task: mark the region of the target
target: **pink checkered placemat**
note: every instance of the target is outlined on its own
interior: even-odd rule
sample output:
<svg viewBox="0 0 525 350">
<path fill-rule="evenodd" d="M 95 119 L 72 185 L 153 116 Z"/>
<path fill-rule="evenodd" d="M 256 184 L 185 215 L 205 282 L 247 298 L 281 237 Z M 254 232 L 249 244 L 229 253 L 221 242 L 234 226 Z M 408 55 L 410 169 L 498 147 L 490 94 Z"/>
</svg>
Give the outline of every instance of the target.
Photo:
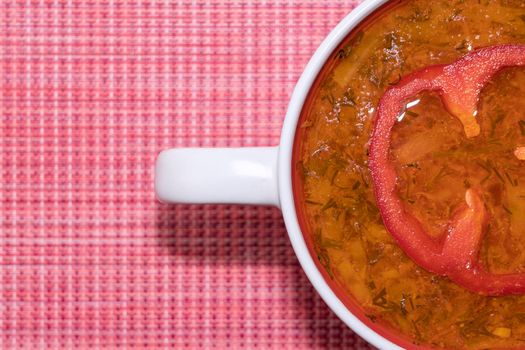
<svg viewBox="0 0 525 350">
<path fill-rule="evenodd" d="M 320 300 L 300 269 L 287 238 L 279 211 L 273 208 L 229 206 L 165 206 L 156 202 L 153 190 L 153 163 L 161 149 L 184 146 L 263 146 L 276 145 L 288 99 L 305 64 L 324 36 L 358 1 L 304 1 L 77 0 L 0 0 L 0 211 L 0 348 L 55 348 L 126 347 L 290 349 L 367 349 L 367 345 L 343 325 Z"/>
</svg>

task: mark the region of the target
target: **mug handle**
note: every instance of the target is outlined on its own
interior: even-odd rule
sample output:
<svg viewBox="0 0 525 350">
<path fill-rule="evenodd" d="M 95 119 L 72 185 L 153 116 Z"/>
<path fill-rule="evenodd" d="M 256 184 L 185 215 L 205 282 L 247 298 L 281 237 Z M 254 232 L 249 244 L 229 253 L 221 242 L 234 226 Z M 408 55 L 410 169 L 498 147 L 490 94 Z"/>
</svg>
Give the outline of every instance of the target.
<svg viewBox="0 0 525 350">
<path fill-rule="evenodd" d="M 256 147 L 254 148 L 186 148 L 172 149 L 161 152 L 157 158 L 155 174 L 155 188 L 158 199 L 163 202 L 170 203 L 205 204 L 243 204 L 279 206 L 278 179 L 277 171 L 278 155 L 278 147 Z"/>
</svg>

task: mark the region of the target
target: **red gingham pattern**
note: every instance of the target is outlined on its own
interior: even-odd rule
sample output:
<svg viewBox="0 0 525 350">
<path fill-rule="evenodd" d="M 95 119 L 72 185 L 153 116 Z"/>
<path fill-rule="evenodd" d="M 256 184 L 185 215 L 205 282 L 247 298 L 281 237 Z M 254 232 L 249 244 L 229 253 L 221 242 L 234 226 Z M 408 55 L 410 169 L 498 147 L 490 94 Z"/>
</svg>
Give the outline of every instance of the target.
<svg viewBox="0 0 525 350">
<path fill-rule="evenodd" d="M 292 251 L 278 210 L 264 207 L 216 206 L 166 206 L 156 202 L 153 189 L 153 163 L 161 149 L 185 146 L 267 146 L 277 144 L 283 117 L 295 82 L 320 41 L 359 1 L 339 0 L 268 1 L 114 0 L 1 0 L 0 4 L 0 200 L 0 348 L 113 348 L 118 346 L 139 348 L 364 349 L 369 347 L 330 312 L 309 284 Z"/>
</svg>

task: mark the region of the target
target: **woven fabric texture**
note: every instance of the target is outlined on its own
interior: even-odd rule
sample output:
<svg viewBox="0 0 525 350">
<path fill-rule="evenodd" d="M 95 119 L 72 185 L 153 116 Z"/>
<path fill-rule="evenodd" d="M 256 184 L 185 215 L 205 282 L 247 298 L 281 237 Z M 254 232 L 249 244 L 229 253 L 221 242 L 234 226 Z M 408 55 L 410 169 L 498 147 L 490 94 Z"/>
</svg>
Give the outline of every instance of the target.
<svg viewBox="0 0 525 350">
<path fill-rule="evenodd" d="M 153 188 L 153 164 L 159 150 L 185 146 L 268 146 L 277 144 L 286 107 L 296 80 L 321 40 L 359 1 L 157 0 L 2 0 L 0 7 L 0 348 L 159 348 L 196 349 L 366 349 L 370 348 L 331 313 L 308 282 L 291 249 L 279 210 L 265 207 L 162 205 L 156 201 Z"/>
</svg>

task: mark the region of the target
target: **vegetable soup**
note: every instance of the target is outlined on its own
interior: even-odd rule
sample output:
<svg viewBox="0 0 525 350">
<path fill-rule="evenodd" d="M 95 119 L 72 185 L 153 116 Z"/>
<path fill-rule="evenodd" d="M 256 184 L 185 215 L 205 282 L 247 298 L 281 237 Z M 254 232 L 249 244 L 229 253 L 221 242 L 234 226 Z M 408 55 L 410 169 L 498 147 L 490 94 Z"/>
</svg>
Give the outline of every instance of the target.
<svg viewBox="0 0 525 350">
<path fill-rule="evenodd" d="M 319 75 L 305 104 L 298 126 L 293 159 L 295 171 L 293 181 L 297 212 L 306 241 L 326 280 L 350 309 L 372 328 L 391 339 L 400 339 L 403 345 L 452 349 L 525 348 L 525 273 L 525 226 L 525 59 L 525 0 L 400 0 L 389 2 L 353 31 L 333 54 Z M 391 130 L 381 130 L 381 118 L 386 116 L 389 101 L 415 83 L 424 87 L 403 97 L 404 108 L 400 109 Z M 395 191 L 391 200 L 383 196 L 382 187 L 386 177 L 395 173 Z M 452 99 L 463 106 L 474 100 L 472 120 L 462 119 Z M 388 155 L 380 159 L 375 142 L 382 137 L 388 144 Z M 426 234 L 424 240 L 403 241 L 413 231 Z M 408 219 L 402 223 L 391 218 L 396 214 Z M 497 61 L 508 59 L 496 70 Z M 432 253 L 433 246 L 440 247 L 438 253 Z M 454 241 L 455 232 L 464 235 Z M 382 167 L 388 164 L 395 172 Z"/>
</svg>

